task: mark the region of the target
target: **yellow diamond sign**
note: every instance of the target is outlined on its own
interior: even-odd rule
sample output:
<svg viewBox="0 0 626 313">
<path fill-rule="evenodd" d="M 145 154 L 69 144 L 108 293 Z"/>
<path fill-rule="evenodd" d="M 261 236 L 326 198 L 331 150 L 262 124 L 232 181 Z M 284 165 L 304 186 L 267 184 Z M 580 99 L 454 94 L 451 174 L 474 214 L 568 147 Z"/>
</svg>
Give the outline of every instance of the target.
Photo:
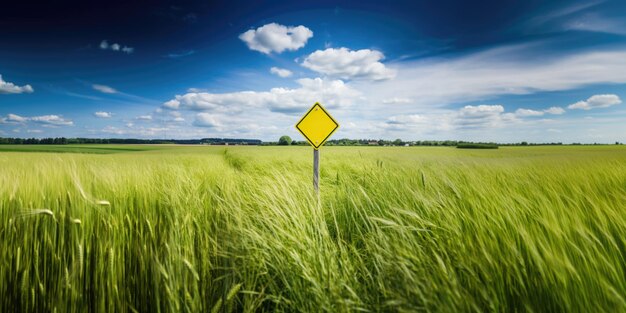
<svg viewBox="0 0 626 313">
<path fill-rule="evenodd" d="M 324 144 L 326 140 L 330 137 L 339 126 L 339 125 L 319 103 L 315 103 L 296 125 L 296 127 L 308 141 L 316 150 Z"/>
</svg>

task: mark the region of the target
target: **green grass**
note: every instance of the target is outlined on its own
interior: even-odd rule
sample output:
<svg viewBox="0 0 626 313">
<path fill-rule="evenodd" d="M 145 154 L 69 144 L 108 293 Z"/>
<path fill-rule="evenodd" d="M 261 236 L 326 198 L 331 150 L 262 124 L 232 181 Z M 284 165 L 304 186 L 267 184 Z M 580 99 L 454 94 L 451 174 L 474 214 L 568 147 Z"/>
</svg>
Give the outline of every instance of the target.
<svg viewBox="0 0 626 313">
<path fill-rule="evenodd" d="M 321 192 L 319 200 L 312 191 L 311 174 L 312 150 L 304 147 L 168 147 L 156 150 L 111 154 L 0 153 L 0 312 L 73 312 L 176 312 L 297 311 L 314 312 L 387 311 L 480 312 L 491 311 L 626 312 L 626 149 L 622 146 L 594 147 L 502 147 L 497 150 L 471 150 L 437 147 L 329 147 L 321 149 Z"/>
</svg>

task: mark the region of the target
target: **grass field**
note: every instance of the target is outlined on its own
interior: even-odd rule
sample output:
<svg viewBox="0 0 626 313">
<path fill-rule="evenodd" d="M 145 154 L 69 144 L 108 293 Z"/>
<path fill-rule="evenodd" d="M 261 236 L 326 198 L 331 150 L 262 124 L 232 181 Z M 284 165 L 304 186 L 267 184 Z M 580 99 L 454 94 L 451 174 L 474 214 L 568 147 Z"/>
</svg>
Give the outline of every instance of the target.
<svg viewBox="0 0 626 313">
<path fill-rule="evenodd" d="M 41 147 L 0 147 L 0 312 L 181 312 L 294 311 L 317 312 L 382 311 L 483 312 L 487 311 L 626 312 L 626 146 L 576 147 L 502 147 L 496 150 L 468 150 L 432 147 L 328 147 L 321 150 L 321 191 L 319 199 L 312 191 L 311 176 L 312 151 L 304 147 L 235 147 L 99 146 L 48 147 L 47 153 L 14 151 Z"/>
</svg>

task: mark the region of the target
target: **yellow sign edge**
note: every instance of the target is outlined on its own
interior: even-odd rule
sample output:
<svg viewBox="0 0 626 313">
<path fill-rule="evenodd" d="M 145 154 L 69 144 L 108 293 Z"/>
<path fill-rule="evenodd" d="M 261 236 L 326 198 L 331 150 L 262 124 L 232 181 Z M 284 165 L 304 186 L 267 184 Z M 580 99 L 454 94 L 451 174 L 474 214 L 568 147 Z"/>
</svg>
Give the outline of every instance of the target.
<svg viewBox="0 0 626 313">
<path fill-rule="evenodd" d="M 307 113 L 302 116 L 300 120 L 296 123 L 295 127 L 305 138 L 315 150 L 319 150 L 319 149 L 332 135 L 340 126 L 339 124 L 325 108 L 318 102 L 316 102 L 307 112 Z M 336 125 L 336 127 L 327 135 L 325 139 L 321 141 L 319 145 L 317 146 L 310 140 L 298 126 L 308 115 L 316 106 L 319 106 L 326 114 Z"/>
</svg>

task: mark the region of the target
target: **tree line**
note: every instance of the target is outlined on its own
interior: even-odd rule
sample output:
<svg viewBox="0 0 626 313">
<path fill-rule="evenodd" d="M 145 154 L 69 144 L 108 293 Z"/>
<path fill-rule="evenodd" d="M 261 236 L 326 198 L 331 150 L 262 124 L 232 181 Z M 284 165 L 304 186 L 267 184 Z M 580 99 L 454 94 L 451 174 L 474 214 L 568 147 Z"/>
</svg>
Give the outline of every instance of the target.
<svg viewBox="0 0 626 313">
<path fill-rule="evenodd" d="M 0 144 L 49 144 L 54 145 L 77 144 L 200 144 L 223 145 L 291 145 L 304 146 L 309 145 L 307 141 L 297 141 L 293 140 L 288 136 L 281 136 L 277 142 L 266 142 L 256 139 L 203 138 L 199 139 L 147 139 L 125 138 L 67 138 L 63 137 L 49 138 L 20 138 L 0 137 Z M 563 145 L 563 142 L 534 143 L 525 141 L 513 143 L 477 142 L 449 140 L 428 140 L 406 141 L 399 139 L 392 140 L 374 139 L 352 139 L 345 138 L 329 140 L 324 144 L 327 146 L 435 146 L 448 146 L 452 147 L 457 146 L 477 145 L 494 146 L 526 146 L 549 145 Z M 580 143 L 570 143 L 573 145 L 584 145 Z M 587 144 L 590 145 L 603 145 L 599 143 Z M 620 145 L 620 142 L 615 142 L 616 145 Z"/>
<path fill-rule="evenodd" d="M 408 146 L 451 146 L 449 147 L 462 146 L 469 147 L 472 145 L 479 145 L 487 147 L 500 146 L 524 146 L 547 145 L 563 145 L 563 142 L 531 143 L 524 141 L 516 143 L 475 142 L 468 141 L 446 140 L 423 140 L 407 141 L 400 139 L 391 140 L 377 139 L 352 139 L 345 138 L 341 139 L 335 139 L 326 141 L 325 146 Z M 292 145 L 305 146 L 310 144 L 306 141 L 296 141 L 287 136 L 280 137 L 278 142 L 268 142 L 263 144 L 270 145 Z"/>
<path fill-rule="evenodd" d="M 123 138 L 67 138 L 63 137 L 49 138 L 6 138 L 0 137 L 0 144 L 50 144 L 54 145 L 77 144 L 203 144 L 224 145 L 228 144 L 245 145 L 258 145 L 262 144 L 262 141 L 257 139 L 243 139 L 221 138 L 186 139 L 145 139 Z"/>
</svg>

